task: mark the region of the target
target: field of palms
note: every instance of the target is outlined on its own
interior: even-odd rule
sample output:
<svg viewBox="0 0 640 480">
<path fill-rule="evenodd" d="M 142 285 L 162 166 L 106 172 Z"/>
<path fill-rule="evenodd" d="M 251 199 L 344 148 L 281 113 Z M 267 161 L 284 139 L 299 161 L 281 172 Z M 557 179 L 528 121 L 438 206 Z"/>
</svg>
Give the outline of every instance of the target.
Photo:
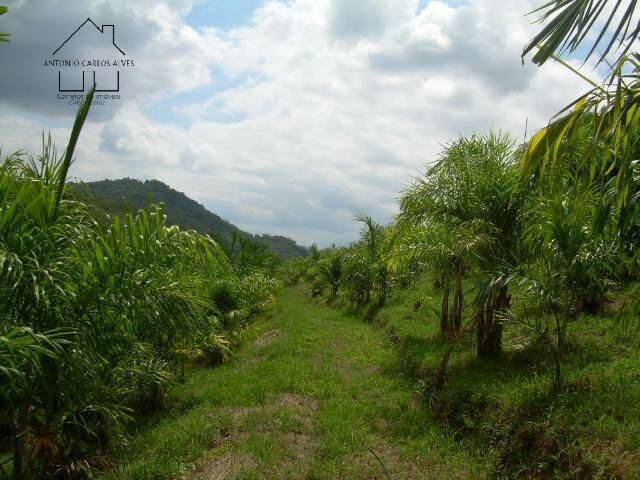
<svg viewBox="0 0 640 480">
<path fill-rule="evenodd" d="M 79 112 L 65 153 L 59 156 L 50 140 L 44 143 L 42 153 L 35 158 L 20 152 L 7 156 L 0 168 L 0 302 L 3 320 L 0 324 L 0 410 L 0 472 L 16 478 L 82 477 L 105 462 L 105 453 L 122 440 L 127 425 L 139 414 L 162 407 L 168 385 L 183 376 L 186 364 L 215 365 L 227 359 L 237 334 L 251 317 L 272 303 L 278 284 L 273 272 L 278 262 L 277 256 L 250 239 L 237 235 L 229 248 L 217 243 L 209 236 L 168 226 L 162 205 L 111 218 L 103 226 L 91 216 L 89 205 L 73 198 L 66 180 L 74 149 L 91 104 L 92 91 Z"/>
<path fill-rule="evenodd" d="M 45 136 L 39 156 L 20 151 L 6 156 L 0 168 L 0 475 L 19 480 L 46 478 L 640 478 L 639 294 L 640 252 L 640 57 L 633 52 L 640 29 L 633 26 L 636 1 L 553 0 L 541 8 L 543 28 L 522 52 L 535 51 L 534 62 L 558 61 L 594 87 L 523 143 L 504 133 L 463 135 L 444 144 L 438 157 L 399 196 L 397 213 L 386 226 L 360 214 L 361 237 L 349 245 L 310 249 L 308 257 L 285 261 L 253 238 L 236 231 L 226 240 L 169 225 L 163 205 L 98 217 L 91 198 L 78 197 L 68 182 L 69 169 L 97 86 L 91 88 L 78 112 L 63 154 Z M 607 68 L 605 84 L 594 83 L 558 56 L 568 51 L 586 60 L 603 47 L 598 64 L 604 65 L 617 40 L 619 56 Z"/>
</svg>

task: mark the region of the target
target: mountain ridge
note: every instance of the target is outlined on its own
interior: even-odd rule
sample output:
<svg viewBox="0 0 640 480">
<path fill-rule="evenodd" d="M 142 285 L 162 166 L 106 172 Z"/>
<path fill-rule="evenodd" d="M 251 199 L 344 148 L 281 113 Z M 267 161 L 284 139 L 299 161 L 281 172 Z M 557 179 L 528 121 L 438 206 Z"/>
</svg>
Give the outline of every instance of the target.
<svg viewBox="0 0 640 480">
<path fill-rule="evenodd" d="M 164 203 L 168 222 L 182 228 L 195 230 L 204 233 L 212 233 L 223 242 L 230 242 L 232 234 L 236 230 L 260 243 L 267 245 L 271 250 L 284 257 L 306 256 L 307 248 L 297 244 L 294 240 L 282 235 L 262 234 L 253 234 L 242 230 L 229 221 L 209 210 L 202 204 L 161 181 L 154 179 L 143 181 L 126 177 L 119 179 L 108 179 L 91 182 L 85 182 L 74 184 L 74 189 L 80 192 L 89 193 L 98 207 L 108 214 L 117 214 L 127 211 L 136 211 L 147 206 L 152 203 Z"/>
</svg>

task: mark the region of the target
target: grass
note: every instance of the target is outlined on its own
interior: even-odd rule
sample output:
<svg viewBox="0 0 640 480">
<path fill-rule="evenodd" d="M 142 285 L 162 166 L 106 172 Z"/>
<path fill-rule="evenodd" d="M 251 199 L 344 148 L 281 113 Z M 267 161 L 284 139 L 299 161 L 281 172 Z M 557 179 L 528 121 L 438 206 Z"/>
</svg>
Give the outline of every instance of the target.
<svg viewBox="0 0 640 480">
<path fill-rule="evenodd" d="M 434 374 L 448 345 L 438 336 L 439 291 L 427 275 L 405 290 L 397 290 L 383 309 L 354 313 L 336 304 L 328 308 L 326 298 L 312 299 L 300 289 L 286 289 L 275 310 L 253 324 L 235 358 L 219 368 L 193 371 L 186 382 L 173 390 L 169 409 L 140 428 L 130 446 L 118 456 L 128 459 L 103 478 L 306 478 L 310 479 L 393 478 L 640 478 L 640 361 L 638 334 L 619 325 L 613 315 L 580 316 L 568 326 L 568 351 L 562 368 L 566 386 L 559 393 L 552 390 L 553 361 L 543 347 L 527 340 L 519 328 L 507 327 L 504 334 L 505 353 L 498 360 L 476 361 L 472 338 L 455 349 L 443 387 L 429 405 Z"/>
<path fill-rule="evenodd" d="M 488 466 L 481 453 L 468 444 L 456 441 L 449 430 L 438 426 L 423 403 L 415 381 L 398 369 L 397 355 L 384 330 L 365 323 L 355 316 L 310 300 L 301 289 L 287 289 L 273 312 L 258 319 L 246 334 L 244 342 L 231 362 L 214 369 L 192 371 L 185 382 L 173 389 L 167 410 L 140 426 L 129 446 L 115 454 L 124 461 L 101 476 L 106 479 L 202 478 L 260 479 L 265 478 L 350 479 L 379 478 L 484 478 Z"/>
<path fill-rule="evenodd" d="M 432 410 L 439 423 L 456 432 L 456 436 L 487 447 L 494 475 L 524 478 L 640 478 L 640 369 L 639 338 L 637 330 L 625 328 L 612 313 L 599 316 L 580 315 L 568 325 L 568 350 L 563 362 L 564 389 L 559 392 L 552 391 L 553 362 L 546 349 L 527 338 L 519 327 L 507 326 L 504 333 L 505 352 L 500 359 L 483 361 L 475 359 L 472 338 L 463 343 L 453 354 L 445 384 L 432 404 Z M 437 314 L 441 298 L 430 277 L 426 275 L 410 288 L 398 291 L 374 319 L 395 343 L 397 368 L 421 385 L 425 396 L 429 396 L 434 374 L 447 346 L 438 336 Z M 637 318 L 630 318 L 628 324 L 637 326 Z"/>
</svg>

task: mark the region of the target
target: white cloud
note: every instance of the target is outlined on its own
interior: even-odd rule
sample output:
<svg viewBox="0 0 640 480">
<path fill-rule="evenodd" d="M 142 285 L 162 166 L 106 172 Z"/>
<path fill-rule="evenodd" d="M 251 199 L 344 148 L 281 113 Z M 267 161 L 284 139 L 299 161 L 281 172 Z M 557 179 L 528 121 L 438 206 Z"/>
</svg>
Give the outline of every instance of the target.
<svg viewBox="0 0 640 480">
<path fill-rule="evenodd" d="M 93 123 L 83 135 L 74 174 L 87 180 L 124 176 L 159 179 L 199 200 L 215 212 L 252 231 L 290 235 L 305 243 L 346 242 L 356 237 L 358 227 L 352 220 L 355 213 L 366 212 L 386 222 L 395 210 L 395 199 L 405 183 L 436 155 L 440 145 L 460 133 L 500 128 L 521 137 L 527 118 L 530 129 L 541 126 L 555 112 L 585 88 L 581 81 L 561 66 L 549 62 L 543 69 L 521 65 L 520 50 L 535 30 L 524 16 L 533 6 L 527 1 L 472 0 L 457 6 L 434 0 L 418 13 L 418 1 L 293 0 L 288 2 L 270 1 L 254 13 L 251 23 L 225 33 L 214 28 L 195 30 L 184 23 L 188 3 L 177 9 L 154 1 L 144 8 L 123 2 L 109 6 L 115 15 L 128 16 L 131 27 L 143 23 L 148 33 L 135 40 L 134 49 L 144 75 L 136 74 L 135 95 L 108 118 Z M 153 118 L 145 109 L 158 98 L 218 82 L 212 70 L 235 80 L 227 90 L 215 93 L 210 99 L 175 106 L 191 122 L 186 127 Z M 0 125 L 26 142 L 25 132 L 35 136 L 45 123 L 25 120 L 26 114 L 14 110 L 0 114 Z M 214 121 L 216 114 L 231 115 L 234 121 Z M 95 8 L 108 8 L 99 1 Z"/>
</svg>

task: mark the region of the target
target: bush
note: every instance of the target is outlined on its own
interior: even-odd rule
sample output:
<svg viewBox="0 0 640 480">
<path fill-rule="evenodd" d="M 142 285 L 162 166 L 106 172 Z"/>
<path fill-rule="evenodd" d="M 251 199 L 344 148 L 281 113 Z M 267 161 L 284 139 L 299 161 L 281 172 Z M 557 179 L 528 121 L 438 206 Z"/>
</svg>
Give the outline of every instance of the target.
<svg viewBox="0 0 640 480">
<path fill-rule="evenodd" d="M 36 159 L 17 154 L 7 157 L 0 167 L 0 377 L 0 443 L 13 449 L 13 470 L 16 476 L 40 478 L 88 464 L 86 459 L 107 449 L 124 437 L 126 424 L 138 413 L 162 406 L 167 386 L 190 360 L 201 359 L 211 366 L 229 358 L 232 330 L 243 326 L 249 316 L 271 306 L 278 283 L 264 274 L 252 272 L 239 279 L 225 253 L 209 236 L 168 226 L 162 205 L 112 219 L 105 229 L 92 218 L 86 205 L 67 196 L 65 182 L 70 154 L 60 159 L 49 141 Z"/>
</svg>

